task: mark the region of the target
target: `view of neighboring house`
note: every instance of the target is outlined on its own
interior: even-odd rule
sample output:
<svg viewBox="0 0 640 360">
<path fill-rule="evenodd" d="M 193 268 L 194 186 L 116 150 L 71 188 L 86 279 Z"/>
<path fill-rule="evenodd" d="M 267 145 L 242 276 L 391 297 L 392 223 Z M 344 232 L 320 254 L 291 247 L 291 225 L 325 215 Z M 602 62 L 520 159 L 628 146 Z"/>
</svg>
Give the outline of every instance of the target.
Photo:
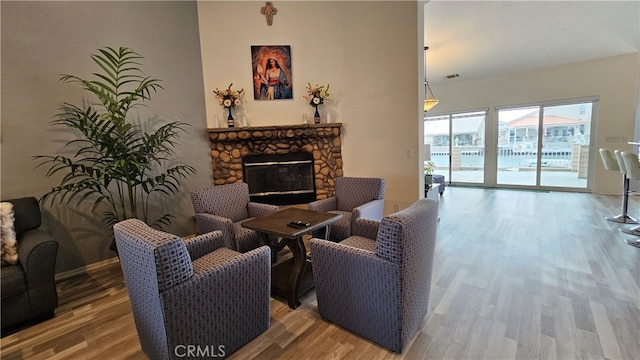
<svg viewBox="0 0 640 360">
<path fill-rule="evenodd" d="M 452 126 L 453 139 L 453 146 L 459 146 L 472 145 L 477 146 L 483 144 L 485 128 L 485 119 L 484 114 L 478 115 L 474 113 L 468 116 L 462 117 L 465 120 L 454 122 Z M 429 118 L 429 121 L 425 121 L 425 144 L 431 144 L 435 147 L 448 147 L 450 139 L 449 135 L 450 131 L 448 121 L 448 117 Z"/>
<path fill-rule="evenodd" d="M 543 149 L 565 149 L 570 152 L 569 144 L 578 143 L 583 144 L 588 142 L 591 131 L 589 125 L 591 117 L 591 107 L 583 104 L 569 106 L 557 107 L 546 110 L 542 119 L 543 127 L 542 145 Z M 538 139 L 539 113 L 536 108 L 527 114 L 512 120 L 499 122 L 499 131 L 498 144 L 501 149 L 510 149 L 516 152 L 535 150 Z"/>
</svg>

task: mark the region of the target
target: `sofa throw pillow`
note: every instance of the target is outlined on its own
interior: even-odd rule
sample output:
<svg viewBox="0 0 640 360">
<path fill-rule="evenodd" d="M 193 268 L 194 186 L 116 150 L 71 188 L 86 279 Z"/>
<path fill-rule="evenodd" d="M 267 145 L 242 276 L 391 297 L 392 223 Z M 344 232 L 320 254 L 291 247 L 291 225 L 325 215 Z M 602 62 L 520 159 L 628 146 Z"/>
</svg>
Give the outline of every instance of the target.
<svg viewBox="0 0 640 360">
<path fill-rule="evenodd" d="M 8 202 L 0 202 L 0 220 L 1 224 L 0 228 L 1 246 L 1 251 L 0 258 L 2 265 L 13 265 L 18 262 L 17 241 L 14 226 L 14 220 L 15 222 L 13 207 L 12 203 Z"/>
</svg>

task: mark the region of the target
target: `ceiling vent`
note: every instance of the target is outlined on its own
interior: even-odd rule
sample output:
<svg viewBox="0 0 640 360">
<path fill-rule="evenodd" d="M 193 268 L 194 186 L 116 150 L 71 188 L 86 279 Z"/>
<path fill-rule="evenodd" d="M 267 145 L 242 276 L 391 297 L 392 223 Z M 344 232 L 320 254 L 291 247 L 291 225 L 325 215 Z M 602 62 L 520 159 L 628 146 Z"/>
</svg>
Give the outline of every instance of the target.
<svg viewBox="0 0 640 360">
<path fill-rule="evenodd" d="M 451 79 L 458 78 L 460 75 L 456 73 L 456 74 L 445 75 L 447 76 L 443 77 L 448 80 Z"/>
</svg>

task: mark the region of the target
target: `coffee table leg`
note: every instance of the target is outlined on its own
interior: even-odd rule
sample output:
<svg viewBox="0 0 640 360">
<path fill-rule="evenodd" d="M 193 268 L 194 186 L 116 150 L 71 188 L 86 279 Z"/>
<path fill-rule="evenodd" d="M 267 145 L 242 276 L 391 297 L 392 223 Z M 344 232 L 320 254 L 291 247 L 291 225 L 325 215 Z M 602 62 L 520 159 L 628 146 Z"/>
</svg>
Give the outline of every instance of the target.
<svg viewBox="0 0 640 360">
<path fill-rule="evenodd" d="M 330 224 L 326 226 L 324 232 L 325 230 L 325 235 L 324 239 L 327 240 L 329 240 L 330 236 L 331 225 Z"/>
<path fill-rule="evenodd" d="M 288 244 L 293 255 L 293 267 L 290 275 L 288 287 L 288 303 L 291 308 L 297 308 L 301 303 L 298 297 L 300 282 L 305 269 L 306 261 L 306 249 L 302 237 L 298 238 L 293 240 L 289 240 Z"/>
<path fill-rule="evenodd" d="M 271 240 L 270 234 L 262 232 L 258 232 L 259 235 L 262 241 L 263 246 L 264 245 L 268 245 L 270 247 L 271 251 L 271 260 L 272 264 L 276 262 L 278 254 L 277 246 L 277 242 L 274 244 Z"/>
</svg>

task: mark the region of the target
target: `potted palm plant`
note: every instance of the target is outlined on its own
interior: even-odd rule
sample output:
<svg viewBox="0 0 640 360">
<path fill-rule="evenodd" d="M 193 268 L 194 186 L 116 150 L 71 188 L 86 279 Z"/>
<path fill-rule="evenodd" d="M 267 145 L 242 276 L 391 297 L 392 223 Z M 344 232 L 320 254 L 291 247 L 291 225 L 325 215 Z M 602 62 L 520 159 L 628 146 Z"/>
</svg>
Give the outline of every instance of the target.
<svg viewBox="0 0 640 360">
<path fill-rule="evenodd" d="M 64 204 L 92 202 L 94 212 L 106 205 L 107 210 L 103 214 L 103 220 L 108 227 L 124 219 L 137 218 L 157 228 L 170 224 L 173 214 L 154 215 L 150 214 L 151 202 L 158 197 L 175 195 L 178 191 L 181 179 L 197 172 L 193 166 L 181 164 L 166 167 L 171 159 L 180 134 L 185 132 L 186 123 L 174 121 L 160 126 L 152 133 L 145 132 L 140 126 L 129 119 L 129 111 L 150 99 L 152 94 L 163 88 L 158 80 L 145 75 L 140 68 L 140 61 L 143 57 L 125 46 L 118 49 L 104 47 L 90 57 L 102 71 L 93 74 L 96 78 L 88 80 L 72 75 L 62 75 L 61 81 L 77 84 L 97 98 L 96 104 L 85 104 L 81 107 L 68 103 L 62 105 L 51 124 L 66 127 L 80 136 L 65 143 L 64 147 L 73 152 L 72 156 L 54 155 L 39 155 L 34 157 L 41 161 L 40 165 L 48 166 L 47 177 L 60 173 L 64 174 L 59 184 L 41 197 L 39 201 Z M 111 248 L 116 251 L 114 241 Z"/>
<path fill-rule="evenodd" d="M 430 161 L 426 161 L 425 163 L 424 161 L 424 178 L 425 184 L 432 184 L 433 180 L 432 178 L 433 172 L 436 166 L 434 162 Z"/>
</svg>

